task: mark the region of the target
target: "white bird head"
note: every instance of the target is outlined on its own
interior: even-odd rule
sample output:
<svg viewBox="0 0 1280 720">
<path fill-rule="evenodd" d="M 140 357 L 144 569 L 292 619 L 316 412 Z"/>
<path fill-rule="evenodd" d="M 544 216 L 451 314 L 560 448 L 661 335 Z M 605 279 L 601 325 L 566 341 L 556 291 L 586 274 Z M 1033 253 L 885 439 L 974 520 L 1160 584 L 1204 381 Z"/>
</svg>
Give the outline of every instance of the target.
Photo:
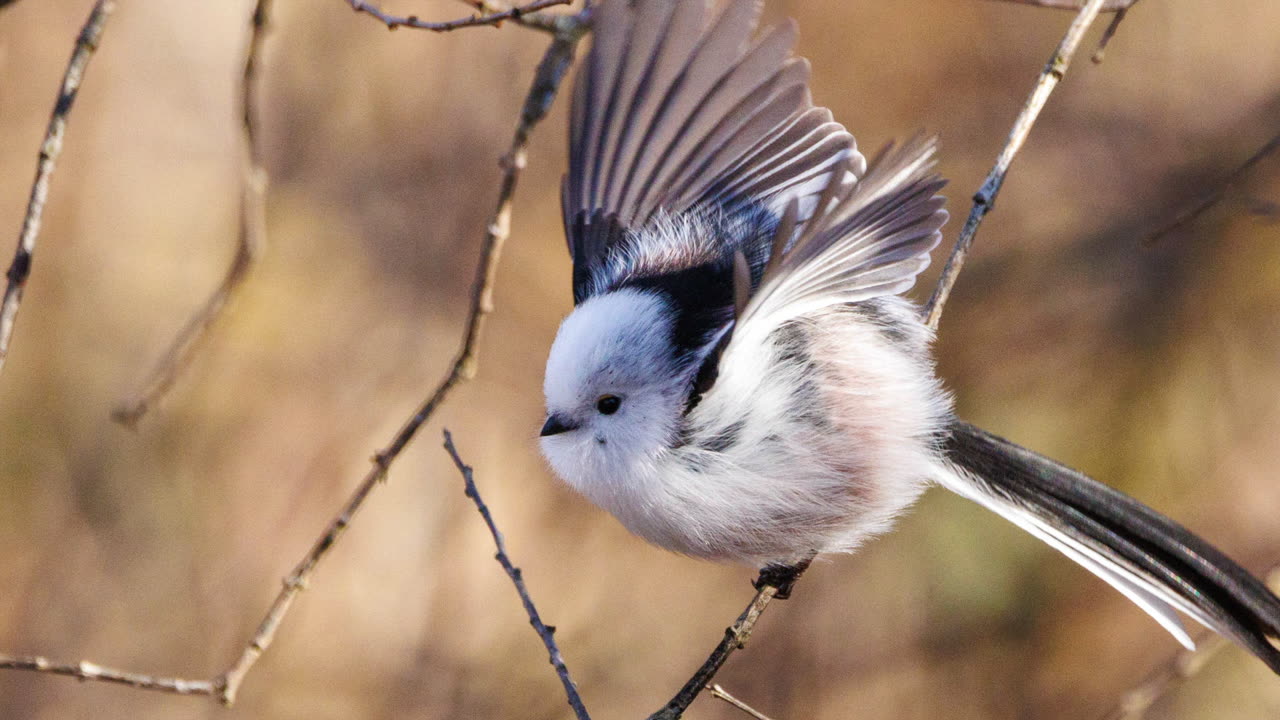
<svg viewBox="0 0 1280 720">
<path fill-rule="evenodd" d="M 563 322 L 549 354 L 544 384 L 548 418 L 541 432 L 541 447 L 550 464 L 566 482 L 583 492 L 586 484 L 610 481 L 636 466 L 656 459 L 671 443 L 690 391 L 691 373 L 674 348 L 672 309 L 663 294 L 624 289 L 583 300 Z"/>
</svg>

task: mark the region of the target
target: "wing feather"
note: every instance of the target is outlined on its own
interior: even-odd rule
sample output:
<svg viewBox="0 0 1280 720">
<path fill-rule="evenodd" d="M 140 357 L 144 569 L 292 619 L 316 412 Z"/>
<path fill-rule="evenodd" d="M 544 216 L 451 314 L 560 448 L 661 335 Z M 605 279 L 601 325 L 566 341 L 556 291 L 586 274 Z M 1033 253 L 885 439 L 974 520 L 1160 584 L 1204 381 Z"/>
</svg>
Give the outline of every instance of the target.
<svg viewBox="0 0 1280 720">
<path fill-rule="evenodd" d="M 794 23 L 784 23 L 752 41 L 761 0 L 729 0 L 709 22 L 706 0 L 604 0 L 595 12 L 593 45 L 577 74 L 571 115 L 569 167 L 562 188 L 562 207 L 569 248 L 574 260 L 575 298 L 580 300 L 604 286 L 595 281 L 613 250 L 661 213 L 673 215 L 705 205 L 721 215 L 756 206 L 780 213 L 791 196 L 801 197 L 798 225 L 804 225 L 830 176 L 843 176 L 863 166 L 850 135 L 823 110 L 814 110 L 808 93 L 808 64 L 790 55 L 796 32 Z M 723 237 L 726 260 L 742 239 Z M 764 251 L 745 247 L 748 257 L 763 259 Z"/>
<path fill-rule="evenodd" d="M 827 306 L 865 300 L 882 295 L 905 292 L 913 285 L 916 277 L 928 264 L 930 251 L 941 241 L 940 229 L 948 217 L 938 192 L 946 183 L 933 172 L 934 140 L 917 138 L 896 149 L 890 145 L 876 157 L 862 177 L 853 182 L 828 172 L 829 182 L 821 198 L 814 202 L 813 216 L 794 237 L 775 238 L 774 246 L 786 248 L 780 258 L 773 258 L 743 316 L 738 319 L 738 333 L 753 327 L 766 332 L 786 321 Z M 792 172 L 804 174 L 802 161 Z M 747 188 L 759 191 L 759 184 Z"/>
</svg>

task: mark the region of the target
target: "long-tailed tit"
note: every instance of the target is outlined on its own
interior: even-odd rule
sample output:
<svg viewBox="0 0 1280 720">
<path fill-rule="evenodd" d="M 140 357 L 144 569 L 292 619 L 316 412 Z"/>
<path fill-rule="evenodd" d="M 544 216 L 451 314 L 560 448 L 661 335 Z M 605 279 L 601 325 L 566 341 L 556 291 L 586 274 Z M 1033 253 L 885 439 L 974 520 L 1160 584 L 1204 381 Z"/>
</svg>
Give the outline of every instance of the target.
<svg viewBox="0 0 1280 720">
<path fill-rule="evenodd" d="M 560 477 L 635 533 L 664 548 L 697 557 L 762 565 L 801 563 L 818 553 L 849 552 L 890 525 L 932 483 L 982 504 L 1044 540 L 1124 593 L 1185 645 L 1192 645 L 1178 611 L 1242 645 L 1280 674 L 1280 652 L 1267 639 L 1280 636 L 1280 600 L 1239 565 L 1171 520 L 1090 478 L 957 419 L 931 361 L 932 335 L 917 306 L 903 296 L 929 261 L 946 217 L 930 140 L 916 139 L 866 161 L 845 129 L 809 100 L 807 62 L 790 54 L 796 26 L 786 23 L 752 40 L 758 9 L 756 0 L 732 0 L 709 22 L 705 0 L 606 0 L 595 10 L 593 46 L 577 75 L 572 108 L 569 169 L 561 192 L 577 305 L 559 329 L 547 362 L 542 450 Z"/>
</svg>

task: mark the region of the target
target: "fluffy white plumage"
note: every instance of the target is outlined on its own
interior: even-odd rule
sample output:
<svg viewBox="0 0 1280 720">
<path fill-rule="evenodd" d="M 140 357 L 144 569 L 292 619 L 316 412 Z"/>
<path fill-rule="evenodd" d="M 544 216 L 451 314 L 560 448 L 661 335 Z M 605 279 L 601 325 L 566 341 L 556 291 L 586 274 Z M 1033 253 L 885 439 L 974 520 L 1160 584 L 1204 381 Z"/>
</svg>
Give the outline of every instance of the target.
<svg viewBox="0 0 1280 720">
<path fill-rule="evenodd" d="M 1188 645 L 1178 610 L 1235 641 L 1280 672 L 1280 599 L 1229 558 L 1167 518 L 1094 480 L 958 420 L 933 370 L 930 333 L 914 304 L 901 297 L 927 265 L 946 218 L 930 140 L 915 140 L 865 163 L 850 134 L 809 101 L 805 61 L 788 56 L 795 26 L 785 25 L 751 44 L 756 0 L 728 0 L 718 18 L 706 24 L 703 0 L 604 0 L 594 21 L 596 40 L 576 80 L 569 165 L 562 196 L 577 306 L 558 330 L 544 380 L 548 416 L 541 448 L 558 475 L 637 534 L 662 547 L 692 556 L 757 564 L 793 564 L 819 553 L 848 551 L 888 528 L 931 482 L 940 484 L 1016 522 L 1117 588 Z"/>
<path fill-rule="evenodd" d="M 912 305 L 895 297 L 880 308 L 916 335 L 907 342 L 891 340 L 872 319 L 852 308 L 833 308 L 815 313 L 765 336 L 762 344 L 733 342 L 721 362 L 722 371 L 715 384 L 685 418 L 681 416 L 691 375 L 664 360 L 671 357 L 669 309 L 660 296 L 628 290 L 598 296 L 583 303 L 563 324 L 551 351 L 545 385 L 549 412 L 578 428 L 542 438 L 543 452 L 561 477 L 637 534 L 665 548 L 699 557 L 759 564 L 796 562 L 816 553 L 850 551 L 867 538 L 888 529 L 894 518 L 920 494 L 939 460 L 935 439 L 949 413 L 949 404 L 923 355 L 910 353 L 930 340 Z M 596 411 L 596 398 L 609 394 L 622 398 L 620 409 L 610 416 Z"/>
</svg>

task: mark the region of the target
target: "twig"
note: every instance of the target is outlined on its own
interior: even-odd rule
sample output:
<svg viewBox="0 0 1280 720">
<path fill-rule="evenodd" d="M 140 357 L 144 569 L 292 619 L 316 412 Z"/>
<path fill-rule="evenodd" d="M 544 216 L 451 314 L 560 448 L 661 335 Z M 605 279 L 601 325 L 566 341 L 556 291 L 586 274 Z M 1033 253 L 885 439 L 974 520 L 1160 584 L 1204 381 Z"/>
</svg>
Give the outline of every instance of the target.
<svg viewBox="0 0 1280 720">
<path fill-rule="evenodd" d="M 1141 684 L 1125 693 L 1112 709 L 1101 720 L 1142 720 L 1150 708 L 1173 688 L 1197 675 L 1222 649 L 1228 646 L 1226 639 L 1217 634 L 1208 634 L 1203 641 L 1199 642 L 1195 650 L 1180 649 L 1167 661 L 1144 680 Z M 1266 583 L 1273 591 L 1280 587 L 1280 566 L 1275 566 L 1265 577 Z"/>
<path fill-rule="evenodd" d="M 1081 11 L 1087 4 L 1087 0 L 1002 0 L 1006 2 L 1066 10 Z M 1139 0 L 1105 0 L 1101 9 L 1102 12 L 1112 12 L 1126 10 L 1133 6 Z"/>
<path fill-rule="evenodd" d="M 557 36 L 551 44 L 538 67 L 531 89 L 526 98 L 511 146 L 502 163 L 504 171 L 497 206 L 487 227 L 483 243 L 462 345 L 446 376 L 395 435 L 388 446 L 373 457 L 371 468 L 342 509 L 286 579 L 281 590 L 240 658 L 225 675 L 226 681 L 222 699 L 228 704 L 233 701 L 240 682 L 261 654 L 269 647 L 280 624 L 298 594 L 306 585 L 315 568 L 341 536 L 374 488 L 385 479 L 390 466 L 457 384 L 474 376 L 477 368 L 476 348 L 486 317 L 492 310 L 492 293 L 498 259 L 509 233 L 512 199 L 520 173 L 524 167 L 529 133 L 545 115 L 571 61 L 577 35 Z"/>
<path fill-rule="evenodd" d="M 37 240 L 48 195 L 50 180 L 57 160 L 62 150 L 68 117 L 78 93 L 88 63 L 99 44 L 105 23 L 114 8 L 113 0 L 97 0 L 76 40 L 38 155 L 36 172 L 13 261 L 7 272 L 7 284 L 0 306 L 0 372 L 3 371 L 25 286 L 30 274 Z"/>
<path fill-rule="evenodd" d="M 209 681 L 191 681 L 156 678 L 151 683 L 138 683 L 135 687 L 174 692 L 173 686 L 209 688 L 206 693 L 193 690 L 190 694 L 211 694 L 227 705 L 232 704 L 245 677 L 262 654 L 271 646 L 279 626 L 318 565 L 341 537 L 374 488 L 386 478 L 389 467 L 459 381 L 472 378 L 476 371 L 476 349 L 486 316 L 492 311 L 492 290 L 497 264 L 503 244 L 508 237 L 512 199 L 520 172 L 524 168 L 529 134 L 545 115 L 571 62 L 575 45 L 585 30 L 585 24 L 574 23 L 552 42 L 538 67 L 530 90 L 525 100 L 509 151 L 502 161 L 503 175 L 497 206 L 487 227 L 483 243 L 462 345 L 447 375 L 395 435 L 388 446 L 373 457 L 372 466 L 343 507 L 283 582 L 283 586 L 239 658 L 226 672 Z M 88 679 L 119 682 L 116 677 L 145 677 L 111 670 L 111 676 L 58 671 L 49 663 L 16 662 L 2 667 L 69 674 Z M 97 667 L 83 662 L 80 666 Z"/>
<path fill-rule="evenodd" d="M 0 669 L 13 669 L 34 671 L 73 677 L 82 680 L 93 680 L 139 688 L 186 695 L 214 695 L 218 690 L 214 681 L 202 680 L 190 680 L 154 676 L 111 669 L 84 661 L 74 664 L 57 663 L 42 657 L 16 657 L 0 654 Z"/>
<path fill-rule="evenodd" d="M 443 431 L 444 446 L 463 478 L 466 496 L 472 500 L 483 519 L 494 541 L 496 548 L 495 558 L 511 580 L 520 598 L 530 622 L 549 653 L 549 662 L 554 668 L 564 688 L 568 703 L 579 720 L 591 720 L 573 681 L 554 638 L 555 627 L 546 625 L 542 620 L 524 582 L 521 570 L 514 566 L 506 552 L 504 537 L 497 527 L 487 506 L 483 501 L 474 480 L 473 469 L 462 460 L 453 442 L 451 434 L 447 429 Z"/>
<path fill-rule="evenodd" d="M 479 10 L 479 14 L 455 20 L 440 22 L 423 21 L 417 15 L 397 16 L 384 12 L 378 7 L 363 0 L 345 0 L 357 13 L 366 13 L 385 24 L 388 30 L 404 27 L 440 32 L 446 32 L 463 28 L 482 26 L 499 26 L 507 20 L 555 34 L 561 30 L 561 18 L 569 18 L 573 16 L 550 16 L 539 11 L 553 6 L 570 4 L 573 0 L 535 0 L 526 4 L 499 9 L 493 2 L 463 0 Z"/>
<path fill-rule="evenodd" d="M 1036 86 L 1015 123 L 1005 146 L 994 167 L 974 199 L 974 206 L 926 309 L 929 326 L 936 329 L 944 305 L 982 218 L 989 210 L 998 192 L 1012 160 L 1022 145 L 1051 92 L 1063 76 L 1086 31 L 1108 0 L 1089 0 L 1073 22 L 1040 76 Z M 708 684 L 733 651 L 745 643 L 757 619 L 775 596 L 786 596 L 780 590 L 788 591 L 795 578 L 778 578 L 765 569 L 756 583 L 759 592 L 733 625 L 725 631 L 725 637 L 694 675 L 666 706 L 650 716 L 649 720 L 676 720 Z M 796 576 L 804 569 L 799 567 Z"/>
<path fill-rule="evenodd" d="M 728 703 L 756 720 L 771 720 L 769 717 L 751 707 L 731 694 L 718 684 L 714 684 L 706 687 L 706 690 L 714 697 Z"/>
<path fill-rule="evenodd" d="M 255 113 L 258 104 L 255 81 L 271 11 L 271 0 L 257 0 L 251 19 L 251 29 L 241 77 L 242 178 L 240 216 L 236 253 L 220 285 L 184 326 L 138 390 L 130 397 L 120 402 L 111 414 L 112 419 L 132 429 L 143 416 L 171 387 L 179 374 L 189 366 L 196 352 L 260 256 L 266 241 L 265 196 L 268 176 L 262 164 L 260 143 Z"/>
<path fill-rule="evenodd" d="M 649 716 L 648 720 L 678 720 L 700 692 L 709 685 L 718 671 L 735 650 L 743 648 L 761 615 L 774 598 L 783 599 L 789 596 L 792 585 L 807 568 L 810 562 L 806 561 L 793 567 L 768 567 L 762 570 L 755 584 L 758 592 L 731 627 L 726 628 L 724 637 L 708 657 L 681 689 L 663 708 Z"/>
<path fill-rule="evenodd" d="M 1142 243 L 1151 245 L 1183 226 L 1193 221 L 1224 198 L 1227 192 L 1244 178 L 1252 168 L 1280 147 L 1280 135 L 1276 135 L 1228 176 L 1225 180 L 1197 202 L 1180 212 L 1170 221 L 1146 237 Z"/>
<path fill-rule="evenodd" d="M 1193 650 L 1180 649 L 1166 664 L 1154 672 L 1138 686 L 1125 693 L 1117 705 L 1104 716 L 1102 720 L 1141 720 L 1152 705 L 1173 687 L 1197 674 L 1221 650 L 1228 645 L 1222 636 L 1210 635 Z"/>
<path fill-rule="evenodd" d="M 1066 72 L 1072 59 L 1086 32 L 1105 4 L 1107 0 L 1089 0 L 1073 21 L 1049 61 L 1041 72 L 1036 85 L 1015 122 L 1005 145 L 994 166 L 973 199 L 973 206 L 939 279 L 935 290 L 926 307 L 926 316 L 929 327 L 936 330 L 944 307 L 982 220 L 991 209 L 1014 157 L 1021 148 L 1045 103 Z"/>
<path fill-rule="evenodd" d="M 1097 64 L 1101 64 L 1104 60 L 1106 49 L 1111 40 L 1117 32 L 1119 26 L 1127 16 L 1129 8 L 1123 8 L 1116 11 L 1104 32 L 1091 58 L 1092 63 Z"/>
</svg>

